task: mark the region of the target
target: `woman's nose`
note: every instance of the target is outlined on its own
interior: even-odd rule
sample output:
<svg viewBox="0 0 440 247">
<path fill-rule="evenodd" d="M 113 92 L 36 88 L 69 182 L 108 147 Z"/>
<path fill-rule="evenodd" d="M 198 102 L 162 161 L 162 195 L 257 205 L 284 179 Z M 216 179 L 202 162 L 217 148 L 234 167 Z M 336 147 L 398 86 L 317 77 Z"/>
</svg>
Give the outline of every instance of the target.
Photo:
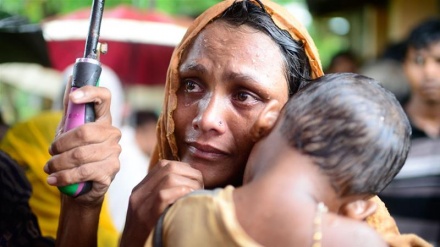
<svg viewBox="0 0 440 247">
<path fill-rule="evenodd" d="M 196 117 L 193 121 L 193 129 L 200 130 L 204 132 L 215 132 L 218 134 L 222 134 L 226 131 L 227 125 L 225 121 L 227 112 L 227 106 L 226 102 L 222 102 L 221 98 L 216 96 L 211 96 L 206 99 L 199 101 L 198 111 L 199 111 Z"/>
</svg>

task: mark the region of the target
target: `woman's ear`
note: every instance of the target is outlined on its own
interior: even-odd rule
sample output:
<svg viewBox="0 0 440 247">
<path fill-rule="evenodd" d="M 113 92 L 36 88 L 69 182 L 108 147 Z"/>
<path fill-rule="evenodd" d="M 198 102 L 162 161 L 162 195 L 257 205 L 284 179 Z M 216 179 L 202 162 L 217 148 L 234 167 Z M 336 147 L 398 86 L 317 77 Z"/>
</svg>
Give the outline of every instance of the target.
<svg viewBox="0 0 440 247">
<path fill-rule="evenodd" d="M 282 107 L 280 103 L 279 102 L 275 100 L 271 100 L 262 111 L 253 126 L 251 130 L 252 140 L 256 142 L 258 141 L 269 133 L 275 124 L 276 121 L 279 115 L 280 111 Z"/>
<path fill-rule="evenodd" d="M 363 221 L 364 220 L 375 212 L 377 208 L 377 204 L 374 201 L 370 200 L 365 200 L 362 199 L 350 202 L 343 205 L 340 210 L 341 214 L 352 219 Z"/>
</svg>

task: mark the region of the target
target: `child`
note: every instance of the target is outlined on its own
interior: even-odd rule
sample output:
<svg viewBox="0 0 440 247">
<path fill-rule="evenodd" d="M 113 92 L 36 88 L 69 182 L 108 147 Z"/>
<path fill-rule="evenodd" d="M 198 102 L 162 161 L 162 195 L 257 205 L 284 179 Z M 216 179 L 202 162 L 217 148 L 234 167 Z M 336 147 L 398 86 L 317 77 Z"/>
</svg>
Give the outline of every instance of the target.
<svg viewBox="0 0 440 247">
<path fill-rule="evenodd" d="M 273 130 L 254 146 L 246 168 L 243 187 L 235 189 L 231 186 L 213 191 L 198 191 L 177 201 L 161 219 L 147 241 L 146 246 L 152 246 L 153 242 L 162 246 L 357 246 L 386 246 L 385 241 L 362 220 L 375 211 L 376 205 L 368 199 L 379 193 L 389 183 L 402 167 L 410 145 L 410 126 L 405 114 L 394 96 L 383 88 L 373 79 L 352 73 L 326 75 L 310 83 L 288 102 L 275 122 L 276 115 L 275 104 L 270 104 L 261 114 L 258 121 L 266 122 L 268 127 L 274 125 Z M 258 133 L 267 133 L 268 131 L 254 130 Z"/>
</svg>

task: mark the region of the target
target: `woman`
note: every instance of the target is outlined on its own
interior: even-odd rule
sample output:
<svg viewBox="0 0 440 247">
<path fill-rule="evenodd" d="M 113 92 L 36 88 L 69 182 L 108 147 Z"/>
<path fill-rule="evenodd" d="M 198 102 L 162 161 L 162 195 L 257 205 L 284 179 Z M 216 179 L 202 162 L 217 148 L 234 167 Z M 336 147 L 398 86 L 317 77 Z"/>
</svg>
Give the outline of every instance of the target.
<svg viewBox="0 0 440 247">
<path fill-rule="evenodd" d="M 302 79 L 315 78 L 323 74 L 316 49 L 305 28 L 284 10 L 274 3 L 256 1 L 238 1 L 228 0 L 215 5 L 200 16 L 188 30 L 180 45 L 175 49 L 168 72 L 165 104 L 158 128 L 159 144 L 152 158 L 152 168 L 147 177 L 133 190 L 121 245 L 134 246 L 143 244 L 155 222 L 165 207 L 192 190 L 224 186 L 228 184 L 239 185 L 248 155 L 260 132 L 267 127 L 256 121 L 263 108 L 278 112 L 289 97 L 300 88 Z M 71 94 L 69 99 L 76 103 L 95 102 L 96 122 L 58 136 L 51 148 L 52 158 L 45 169 L 51 174 L 47 182 L 57 186 L 89 180 L 95 181 L 92 191 L 75 199 L 64 197 L 63 202 L 61 227 L 72 231 L 60 231 L 57 241 L 64 246 L 81 234 L 81 246 L 93 245 L 97 236 L 93 231 L 102 198 L 118 166 L 118 131 L 109 127 L 111 118 L 107 110 L 110 96 L 104 89 L 86 87 Z M 391 223 L 394 233 L 398 233 L 395 225 Z"/>
<path fill-rule="evenodd" d="M 260 6 L 254 3 L 225 1 L 201 15 L 195 22 L 195 28 L 189 30 L 182 43 L 176 50 L 169 69 L 167 89 L 170 93 L 159 129 L 162 140 L 167 140 L 159 146 L 156 154 L 160 154 L 160 164 L 151 170 L 144 182 L 132 193 L 130 206 L 122 243 L 132 245 L 133 241 L 148 233 L 165 207 L 188 192 L 204 187 L 209 188 L 222 187 L 228 184 L 240 185 L 245 163 L 256 138 L 251 136 L 252 128 L 260 128 L 255 122 L 258 115 L 270 100 L 276 100 L 274 107 L 278 110 L 284 105 L 290 95 L 294 94 L 301 85 L 301 80 L 322 75 L 321 68 L 313 42 L 301 25 L 289 26 L 295 36 L 304 41 L 304 45 L 310 56 L 304 51 L 302 42 L 294 41 L 287 32 L 281 32 Z M 288 14 L 286 19 L 279 18 L 287 23 L 295 23 Z M 137 221 L 146 217 L 141 215 L 153 215 L 147 222 Z M 169 135 L 171 128 L 175 128 L 174 135 Z M 187 164 L 169 161 L 179 160 Z M 217 20 L 208 25 L 217 16 Z M 271 11 L 270 7 L 266 6 L 267 11 Z"/>
</svg>

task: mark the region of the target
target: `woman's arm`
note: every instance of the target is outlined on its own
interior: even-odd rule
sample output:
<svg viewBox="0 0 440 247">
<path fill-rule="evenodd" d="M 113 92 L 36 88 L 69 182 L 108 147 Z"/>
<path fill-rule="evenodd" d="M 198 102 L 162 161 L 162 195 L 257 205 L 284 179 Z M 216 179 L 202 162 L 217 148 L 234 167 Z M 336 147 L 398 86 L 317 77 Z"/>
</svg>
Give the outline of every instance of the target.
<svg viewBox="0 0 440 247">
<path fill-rule="evenodd" d="M 91 246 L 97 246 L 97 231 L 102 203 L 97 203 L 93 206 L 88 206 L 86 207 L 68 196 L 62 195 L 61 202 L 61 210 L 56 241 L 56 246 L 82 246 L 86 247 Z"/>
<path fill-rule="evenodd" d="M 70 100 L 77 104 L 91 102 L 95 104 L 96 121 L 82 125 L 63 133 L 63 127 L 66 115 L 62 120 L 58 129 L 58 134 L 48 151 L 52 156 L 43 169 L 48 175 L 47 182 L 54 186 L 65 186 L 71 184 L 88 181 L 92 181 L 92 189 L 87 193 L 75 198 L 62 195 L 61 211 L 56 242 L 58 246 L 96 246 L 99 217 L 105 194 L 109 186 L 119 169 L 119 156 L 121 149 L 119 142 L 122 133 L 111 124 L 110 105 L 110 92 L 106 88 L 86 86 L 70 94 Z"/>
</svg>

